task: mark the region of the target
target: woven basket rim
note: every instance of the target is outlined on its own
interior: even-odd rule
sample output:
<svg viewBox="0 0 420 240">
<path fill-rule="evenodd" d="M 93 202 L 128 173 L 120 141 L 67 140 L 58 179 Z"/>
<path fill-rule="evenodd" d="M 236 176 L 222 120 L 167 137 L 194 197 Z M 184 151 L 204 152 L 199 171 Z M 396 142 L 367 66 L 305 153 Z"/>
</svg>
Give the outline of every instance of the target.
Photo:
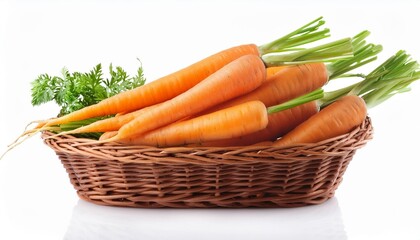
<svg viewBox="0 0 420 240">
<path fill-rule="evenodd" d="M 334 148 L 338 145 L 345 143 L 347 147 L 351 147 L 355 150 L 361 148 L 372 138 L 373 130 L 370 117 L 368 115 L 363 123 L 348 133 L 316 143 L 307 143 L 281 147 L 277 146 L 261 145 L 242 146 L 220 147 L 205 147 L 199 146 L 189 147 L 183 146 L 162 148 L 150 146 L 134 145 L 126 145 L 119 143 L 112 142 L 108 143 L 98 143 L 96 140 L 84 138 L 78 138 L 74 136 L 65 134 L 53 137 L 53 133 L 46 131 L 42 133 L 41 137 L 45 143 L 57 152 L 62 152 L 70 154 L 79 154 L 88 157 L 92 156 L 106 160 L 116 160 L 127 163 L 130 162 L 149 163 L 153 161 L 156 163 L 187 164 L 220 164 L 220 159 L 215 160 L 207 157 L 213 152 L 222 153 L 228 158 L 237 154 L 244 153 L 249 155 L 249 160 L 245 157 L 242 159 L 232 159 L 222 162 L 226 164 L 245 163 L 255 163 L 255 161 L 266 162 L 278 161 L 276 157 L 268 155 L 283 152 L 288 154 L 293 153 L 297 153 L 303 157 L 296 156 L 295 158 L 284 159 L 278 158 L 281 162 L 294 161 L 305 161 L 305 155 L 317 155 L 334 154 L 334 152 L 329 150 Z M 185 162 L 180 158 L 175 159 L 170 157 L 174 154 L 179 155 L 183 153 L 197 156 L 197 161 L 192 161 Z M 144 152 L 156 154 L 156 158 L 150 158 L 143 160 L 140 156 Z M 138 157 L 124 157 L 131 152 L 139 155 Z M 200 159 L 199 156 L 206 156 Z M 313 151 L 318 149 L 322 151 Z"/>
</svg>

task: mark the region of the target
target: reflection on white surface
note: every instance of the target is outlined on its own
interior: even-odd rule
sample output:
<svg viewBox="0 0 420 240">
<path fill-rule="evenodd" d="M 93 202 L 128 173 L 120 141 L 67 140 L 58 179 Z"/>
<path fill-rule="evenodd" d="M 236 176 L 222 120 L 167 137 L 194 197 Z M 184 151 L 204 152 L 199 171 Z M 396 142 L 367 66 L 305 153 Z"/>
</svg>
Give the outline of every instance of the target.
<svg viewBox="0 0 420 240">
<path fill-rule="evenodd" d="M 139 209 L 99 206 L 80 200 L 74 208 L 72 217 L 64 239 L 70 240 L 91 239 L 208 239 L 307 239 L 315 240 L 320 239 L 342 240 L 347 238 L 342 220 L 340 208 L 336 197 L 320 205 L 286 209 L 160 209 Z"/>
</svg>

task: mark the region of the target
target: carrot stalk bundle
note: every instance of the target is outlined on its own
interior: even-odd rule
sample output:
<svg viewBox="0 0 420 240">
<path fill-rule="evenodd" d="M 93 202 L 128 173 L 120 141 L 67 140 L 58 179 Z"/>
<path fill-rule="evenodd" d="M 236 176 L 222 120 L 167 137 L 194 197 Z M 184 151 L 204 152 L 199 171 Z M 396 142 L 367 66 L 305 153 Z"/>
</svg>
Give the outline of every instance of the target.
<svg viewBox="0 0 420 240">
<path fill-rule="evenodd" d="M 353 58 L 343 59 L 330 63 L 327 67 L 329 72 L 329 78 L 330 80 L 338 78 L 356 76 L 360 76 L 357 74 L 346 74 L 350 71 L 360 67 L 369 63 L 376 60 L 378 55 L 383 49 L 382 45 L 378 45 L 371 43 L 367 43 L 365 39 L 367 37 L 370 35 L 370 31 L 365 30 L 353 37 L 352 45 L 353 47 L 354 54 Z"/>
<path fill-rule="evenodd" d="M 345 73 L 362 66 L 377 59 L 376 55 L 382 51 L 383 49 L 382 45 L 376 45 L 371 43 L 367 44 L 365 38 L 371 34 L 366 30 L 361 32 L 352 38 L 353 57 L 340 60 L 334 61 L 327 66 L 329 73 L 329 80 L 334 79 L 340 77 L 346 77 Z M 273 66 L 267 68 L 267 79 L 274 75 L 278 72 L 285 68 L 285 66 Z M 350 74 L 349 76 L 354 76 L 354 74 Z"/>
<path fill-rule="evenodd" d="M 273 41 L 259 46 L 259 49 L 262 55 L 275 52 L 279 52 L 292 51 L 296 50 L 296 47 L 309 43 L 323 39 L 330 36 L 329 34 L 330 30 L 328 28 L 321 30 L 318 29 L 325 24 L 322 16 L 306 24 L 284 36 Z"/>
<path fill-rule="evenodd" d="M 320 99 L 321 107 L 325 107 L 339 98 L 346 95 L 357 95 L 362 97 L 370 108 L 382 103 L 383 102 L 398 93 L 409 91 L 409 85 L 420 78 L 419 63 L 411 59 L 410 55 L 404 51 L 400 50 L 364 77 L 364 79 L 354 84 L 334 91 L 326 92 L 324 98 Z"/>
<path fill-rule="evenodd" d="M 339 40 L 314 47 L 301 50 L 289 53 L 290 52 L 282 53 L 271 53 L 263 55 L 262 58 L 265 63 L 267 67 L 270 67 L 282 65 L 299 64 L 311 62 L 332 62 L 343 58 L 343 56 L 351 57 L 353 54 L 353 49 L 351 44 L 348 44 L 351 42 L 351 38 L 344 38 Z M 334 53 L 341 53 L 337 54 Z"/>
</svg>

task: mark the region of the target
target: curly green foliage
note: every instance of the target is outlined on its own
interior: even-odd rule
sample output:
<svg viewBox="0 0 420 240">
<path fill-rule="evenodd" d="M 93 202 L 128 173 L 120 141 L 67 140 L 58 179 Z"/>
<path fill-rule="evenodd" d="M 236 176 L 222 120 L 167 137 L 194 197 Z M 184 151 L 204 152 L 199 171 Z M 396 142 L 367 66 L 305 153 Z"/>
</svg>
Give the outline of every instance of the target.
<svg viewBox="0 0 420 240">
<path fill-rule="evenodd" d="M 75 72 L 71 73 L 65 68 L 63 68 L 61 77 L 57 76 L 51 76 L 47 74 L 41 74 L 32 83 L 32 105 L 38 105 L 53 101 L 61 108 L 59 116 L 64 115 L 90 105 L 96 104 L 102 100 L 122 92 L 135 88 L 144 84 L 145 80 L 142 66 L 139 67 L 135 76 L 131 77 L 119 66 L 114 68 L 110 63 L 109 70 L 110 78 L 103 78 L 102 67 L 100 63 L 90 71 L 86 73 Z"/>
</svg>

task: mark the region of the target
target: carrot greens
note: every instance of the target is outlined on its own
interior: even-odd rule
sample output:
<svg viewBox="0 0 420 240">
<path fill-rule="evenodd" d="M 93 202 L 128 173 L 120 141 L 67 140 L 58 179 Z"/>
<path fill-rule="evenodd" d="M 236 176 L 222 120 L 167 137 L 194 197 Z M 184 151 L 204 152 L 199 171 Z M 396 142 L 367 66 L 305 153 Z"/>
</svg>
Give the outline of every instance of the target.
<svg viewBox="0 0 420 240">
<path fill-rule="evenodd" d="M 61 116 L 80 109 L 87 106 L 91 105 L 124 91 L 143 85 L 145 81 L 141 65 L 137 70 L 137 75 L 131 77 L 120 66 L 114 67 L 110 63 L 109 70 L 110 78 L 104 78 L 102 70 L 102 65 L 98 64 L 90 71 L 86 73 L 76 72 L 71 73 L 68 69 L 63 68 L 62 72 L 62 76 L 51 76 L 47 74 L 41 74 L 32 83 L 32 105 L 38 105 L 52 101 L 56 102 L 61 109 L 59 115 Z"/>
<path fill-rule="evenodd" d="M 360 67 L 377 59 L 377 55 L 381 52 L 383 48 L 382 45 L 378 45 L 371 43 L 366 42 L 365 38 L 371 34 L 366 30 L 361 32 L 352 38 L 352 45 L 354 54 L 352 58 L 343 59 L 330 63 L 327 66 L 329 73 L 329 80 L 333 79 L 346 77 L 357 76 L 361 76 L 358 74 L 346 74 L 350 71 Z"/>
<path fill-rule="evenodd" d="M 389 58 L 367 75 L 363 77 L 363 80 L 344 88 L 324 93 L 324 98 L 320 99 L 321 107 L 328 105 L 343 96 L 348 95 L 357 95 L 363 98 L 369 108 L 371 108 L 383 102 L 398 93 L 406 92 L 410 90 L 409 85 L 420 78 L 420 66 L 418 62 L 411 59 L 410 55 L 406 53 L 406 51 L 401 50 Z"/>
<path fill-rule="evenodd" d="M 325 24 L 323 17 L 320 17 L 308 23 L 286 35 L 271 42 L 259 46 L 259 50 L 262 55 L 275 52 L 282 52 L 296 50 L 298 45 L 299 46 L 316 41 L 326 38 L 330 36 L 330 30 L 327 28 L 320 30 L 319 28 Z"/>
</svg>

